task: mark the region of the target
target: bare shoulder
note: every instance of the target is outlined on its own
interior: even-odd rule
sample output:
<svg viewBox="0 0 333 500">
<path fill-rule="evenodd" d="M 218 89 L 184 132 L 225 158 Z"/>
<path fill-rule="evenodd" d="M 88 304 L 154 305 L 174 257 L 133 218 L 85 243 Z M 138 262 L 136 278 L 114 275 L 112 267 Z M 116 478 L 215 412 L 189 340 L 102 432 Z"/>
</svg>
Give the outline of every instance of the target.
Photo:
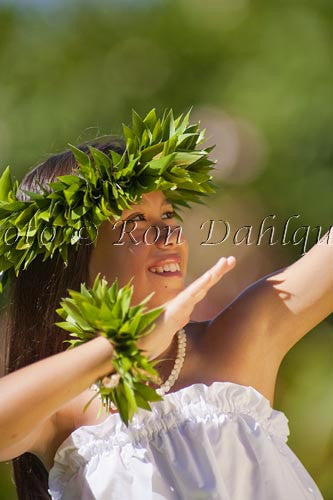
<svg viewBox="0 0 333 500">
<path fill-rule="evenodd" d="M 85 405 L 95 394 L 92 390 L 87 389 L 64 405 L 51 417 L 41 426 L 37 438 L 31 447 L 29 451 L 37 456 L 48 470 L 53 466 L 55 453 L 62 443 L 78 428 L 85 425 L 94 425 L 102 422 L 108 415 L 104 409 L 98 419 L 97 416 L 100 406 L 99 399 L 95 398 L 88 407 L 85 412 L 83 410 Z"/>
<path fill-rule="evenodd" d="M 262 308 L 262 300 L 259 289 L 248 287 L 220 311 L 217 315 L 202 326 L 203 332 L 200 343 L 200 348 L 202 352 L 205 365 L 205 370 L 212 380 L 229 381 L 255 388 L 273 404 L 276 379 L 281 361 L 274 353 L 268 339 L 267 331 L 268 325 L 267 316 Z"/>
</svg>

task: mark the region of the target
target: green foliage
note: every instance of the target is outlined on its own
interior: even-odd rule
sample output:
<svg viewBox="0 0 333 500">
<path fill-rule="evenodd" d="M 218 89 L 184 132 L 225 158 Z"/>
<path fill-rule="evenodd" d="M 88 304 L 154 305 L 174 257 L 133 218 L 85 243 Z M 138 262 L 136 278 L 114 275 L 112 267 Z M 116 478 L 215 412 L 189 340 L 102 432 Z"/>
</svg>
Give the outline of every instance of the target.
<svg viewBox="0 0 333 500">
<path fill-rule="evenodd" d="M 97 275 L 91 290 L 87 289 L 85 283 L 81 284 L 80 292 L 69 290 L 70 297 L 64 298 L 56 312 L 64 321 L 55 323 L 61 328 L 69 332 L 72 339 L 64 341 L 70 344 L 69 350 L 100 335 L 106 337 L 112 344 L 114 349 L 111 363 L 117 372 L 110 377 L 105 377 L 96 382 L 102 402 L 101 411 L 104 405 L 109 407 L 112 401 L 118 409 L 121 417 L 127 427 L 138 407 L 151 410 L 149 402 L 162 400 L 161 396 L 152 388 L 145 384 L 152 380 L 159 380 L 158 372 L 154 368 L 155 362 L 149 362 L 137 345 L 137 340 L 141 337 L 150 333 L 155 328 L 155 321 L 163 311 L 163 307 L 158 307 L 145 312 L 145 305 L 155 292 L 151 293 L 136 306 L 130 306 L 133 290 L 132 279 L 122 288 L 118 289 L 118 279 L 109 287 L 106 280 Z M 86 409 L 97 394 L 85 405 Z"/>
<path fill-rule="evenodd" d="M 17 199 L 18 182 L 12 183 L 9 166 L 5 170 L 0 179 L 0 270 L 4 272 L 13 267 L 16 277 L 21 270 L 25 270 L 38 254 L 44 254 L 43 261 L 54 256 L 58 251 L 67 265 L 67 249 L 69 245 L 79 246 L 83 229 L 88 232 L 91 242 L 95 244 L 98 226 L 111 216 L 118 220 L 123 210 L 138 202 L 144 193 L 159 190 L 164 191 L 173 204 L 176 218 L 183 220 L 177 211 L 178 206 L 189 206 L 187 201 L 200 202 L 200 198 L 215 191 L 210 171 L 214 162 L 208 159 L 208 154 L 213 147 L 201 150 L 194 149 L 204 140 L 204 130 L 199 130 L 198 124 L 189 125 L 190 110 L 185 116 L 174 119 L 172 109 L 165 110 L 162 117 L 158 118 L 154 108 L 143 119 L 132 109 L 132 129 L 123 124 L 123 130 L 126 141 L 126 149 L 123 155 L 110 151 L 110 156 L 89 145 L 89 155 L 69 143 L 77 163 L 76 175 L 66 175 L 60 176 L 46 188 L 41 186 L 43 194 L 25 191 L 31 199 L 22 202 Z"/>
</svg>

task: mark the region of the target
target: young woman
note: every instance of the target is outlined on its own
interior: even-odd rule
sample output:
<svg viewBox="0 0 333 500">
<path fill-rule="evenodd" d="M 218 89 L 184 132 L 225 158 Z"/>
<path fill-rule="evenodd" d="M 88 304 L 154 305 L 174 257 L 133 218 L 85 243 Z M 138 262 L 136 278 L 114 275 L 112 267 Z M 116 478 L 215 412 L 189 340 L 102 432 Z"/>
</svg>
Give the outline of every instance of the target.
<svg viewBox="0 0 333 500">
<path fill-rule="evenodd" d="M 128 220 L 135 240 L 140 242 L 149 226 L 161 227 L 160 237 L 152 244 L 136 244 L 128 235 L 120 245 L 121 223 L 114 225 L 112 220 L 101 223 L 96 246 L 84 244 L 76 251 L 69 247 L 69 264 L 65 268 L 61 258 L 37 259 L 17 277 L 12 290 L 9 309 L 7 375 L 0 380 L 1 407 L 0 418 L 0 461 L 13 460 L 14 475 L 19 499 L 99 499 L 164 499 L 279 500 L 322 499 L 321 491 L 287 444 L 289 430 L 287 416 L 273 408 L 275 383 L 281 361 L 292 346 L 333 311 L 333 273 L 328 272 L 333 262 L 333 248 L 324 242 L 316 244 L 308 253 L 288 267 L 274 272 L 249 286 L 214 318 L 204 322 L 191 322 L 190 317 L 195 306 L 213 285 L 235 266 L 235 258 L 222 258 L 202 276 L 184 288 L 189 251 L 184 234 L 178 242 L 176 230 L 165 245 L 165 227 L 179 225 L 173 217 L 173 208 L 161 190 L 143 195 L 141 202 L 122 212 L 121 221 Z M 112 374 L 111 359 L 113 348 L 106 338 L 100 336 L 65 353 L 67 333 L 54 325 L 60 319 L 55 310 L 69 289 L 79 289 L 81 281 L 91 285 L 98 272 L 111 283 L 117 275 L 121 287 L 134 275 L 133 305 L 155 291 L 148 308 L 163 304 L 165 309 L 152 332 L 138 343 L 150 359 L 168 359 L 156 365 L 163 381 L 169 377 L 177 356 L 177 332 L 184 327 L 187 341 L 184 363 L 176 381 L 161 401 L 151 403 L 153 412 L 140 409 L 127 428 L 115 410 L 110 415 L 106 410 L 96 419 L 100 403 L 96 397 L 84 414 L 83 407 L 92 396 L 91 386 L 97 379 Z M 19 197 L 26 199 L 23 190 L 38 191 L 38 181 L 45 186 L 59 175 L 69 174 L 76 165 L 72 153 L 68 151 L 53 156 L 27 174 L 21 183 Z M 114 140 L 91 144 L 107 154 L 112 149 L 123 154 L 124 142 Z M 80 145 L 80 149 L 88 153 L 87 145 Z"/>
</svg>

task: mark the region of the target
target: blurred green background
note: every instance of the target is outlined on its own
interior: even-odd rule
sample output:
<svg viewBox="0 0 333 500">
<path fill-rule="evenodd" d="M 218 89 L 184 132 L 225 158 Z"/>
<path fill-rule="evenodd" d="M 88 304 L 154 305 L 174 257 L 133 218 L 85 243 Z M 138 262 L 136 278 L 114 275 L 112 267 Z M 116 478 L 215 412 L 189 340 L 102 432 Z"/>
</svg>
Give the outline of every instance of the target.
<svg viewBox="0 0 333 500">
<path fill-rule="evenodd" d="M 212 156 L 218 159 L 215 177 L 222 187 L 218 194 L 209 198 L 207 206 L 183 213 L 190 242 L 189 282 L 214 263 L 220 255 L 236 255 L 237 266 L 196 308 L 193 318 L 198 320 L 210 318 L 252 282 L 300 258 L 303 251 L 302 243 L 281 245 L 282 228 L 289 216 L 297 215 L 290 224 L 290 232 L 303 225 L 328 229 L 333 222 L 333 143 L 331 137 L 333 125 L 332 38 L 333 3 L 327 0 L 280 0 L 200 0 L 75 1 L 22 1 L 0 1 L 0 172 L 9 164 L 18 180 L 29 169 L 52 154 L 65 149 L 68 142 L 74 144 L 100 135 L 121 133 L 121 122 L 129 123 L 132 107 L 143 116 L 153 106 L 160 112 L 166 107 L 173 107 L 176 115 L 184 113 L 193 105 L 192 118 L 206 127 L 207 145 L 217 144 Z M 333 426 L 333 323 L 331 315 L 307 335 L 287 354 L 280 368 L 274 406 L 288 415 L 291 433 L 288 443 L 317 483 L 326 499 L 333 500 Z M 264 217 L 269 216 L 266 226 L 274 225 L 277 243 L 269 246 L 267 235 L 259 245 L 234 244 L 231 237 L 221 245 L 203 246 L 207 229 L 199 231 L 200 224 L 209 219 L 223 219 L 229 222 L 232 233 L 241 226 L 248 225 L 258 228 Z M 0 465 L 0 499 L 7 500 L 16 499 L 9 463 Z M 315 243 L 316 234 L 313 230 L 305 251 Z"/>
</svg>

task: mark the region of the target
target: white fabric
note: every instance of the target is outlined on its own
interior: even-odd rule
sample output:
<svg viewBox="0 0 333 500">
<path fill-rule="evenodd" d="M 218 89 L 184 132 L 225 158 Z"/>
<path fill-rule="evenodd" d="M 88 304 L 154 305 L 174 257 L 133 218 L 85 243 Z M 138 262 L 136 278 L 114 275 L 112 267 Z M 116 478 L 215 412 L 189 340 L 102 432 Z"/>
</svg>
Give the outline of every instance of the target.
<svg viewBox="0 0 333 500">
<path fill-rule="evenodd" d="M 323 498 L 313 479 L 287 444 L 289 432 L 288 420 L 284 413 L 271 408 L 269 401 L 253 387 L 229 382 L 214 382 L 209 386 L 202 384 L 195 384 L 164 396 L 163 401 L 151 402 L 152 412 L 139 408 L 128 428 L 122 422 L 118 413 L 112 414 L 101 424 L 79 427 L 66 439 L 56 452 L 54 465 L 49 474 L 49 492 L 53 500 L 170 500 L 318 500 Z"/>
</svg>

